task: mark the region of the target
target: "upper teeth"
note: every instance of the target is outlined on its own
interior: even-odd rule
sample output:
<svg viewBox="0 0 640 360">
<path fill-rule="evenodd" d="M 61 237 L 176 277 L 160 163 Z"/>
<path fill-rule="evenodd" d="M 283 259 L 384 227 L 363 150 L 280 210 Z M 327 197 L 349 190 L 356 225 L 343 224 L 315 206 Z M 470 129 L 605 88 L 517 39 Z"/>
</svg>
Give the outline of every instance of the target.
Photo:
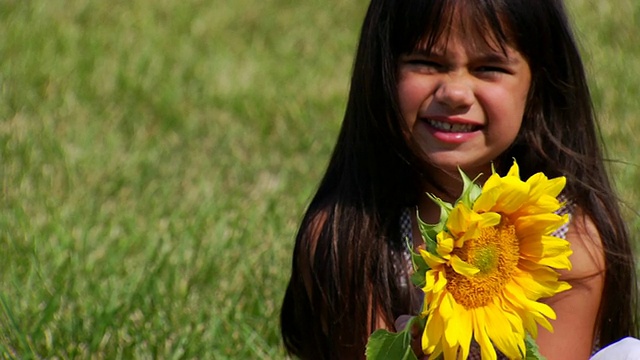
<svg viewBox="0 0 640 360">
<path fill-rule="evenodd" d="M 428 123 L 433 127 L 444 131 L 451 132 L 470 132 L 474 129 L 474 125 L 468 124 L 464 124 L 444 122 L 433 120 L 431 119 L 427 119 Z"/>
</svg>

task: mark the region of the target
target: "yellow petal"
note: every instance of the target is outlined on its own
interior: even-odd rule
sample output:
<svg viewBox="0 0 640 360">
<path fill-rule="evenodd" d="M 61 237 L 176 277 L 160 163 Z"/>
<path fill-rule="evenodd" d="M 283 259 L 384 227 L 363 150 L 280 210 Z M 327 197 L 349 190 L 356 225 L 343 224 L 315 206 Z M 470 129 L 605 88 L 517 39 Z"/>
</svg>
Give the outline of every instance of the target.
<svg viewBox="0 0 640 360">
<path fill-rule="evenodd" d="M 535 301 L 529 300 L 524 294 L 522 289 L 514 283 L 510 283 L 505 286 L 505 295 L 508 297 L 513 296 L 516 300 L 511 302 L 526 311 L 526 313 L 534 317 L 536 322 L 551 331 L 552 331 L 552 327 L 546 318 L 555 319 L 556 317 L 555 313 L 552 308 L 545 304 Z M 532 329 L 527 328 L 528 332 Z"/>
<path fill-rule="evenodd" d="M 493 173 L 485 182 L 482 188 L 482 194 L 500 187 L 502 179 L 497 173 Z"/>
<path fill-rule="evenodd" d="M 512 280 L 516 282 L 522 289 L 528 299 L 537 300 L 541 298 L 550 297 L 554 295 L 558 292 L 558 286 L 551 287 L 549 283 L 541 283 L 532 277 L 528 276 L 524 273 L 521 273 L 520 276 L 514 276 Z M 554 286 L 558 282 L 553 282 Z"/>
<path fill-rule="evenodd" d="M 530 199 L 535 200 L 543 194 L 545 194 L 545 185 L 548 180 L 547 176 L 544 173 L 540 172 L 533 175 L 526 180 L 526 182 L 530 187 Z"/>
<path fill-rule="evenodd" d="M 496 300 L 499 304 L 505 316 L 516 333 L 523 334 L 525 333 L 524 325 L 523 324 L 522 319 L 516 310 L 513 308 L 511 306 L 507 299 L 503 296 Z"/>
<path fill-rule="evenodd" d="M 525 307 L 524 305 L 528 300 L 524 292 L 524 290 L 515 283 L 510 282 L 505 285 L 505 290 L 504 294 L 514 308 L 524 309 Z"/>
<path fill-rule="evenodd" d="M 566 291 L 572 288 L 571 284 L 570 284 L 567 282 L 558 282 L 557 284 L 556 293 Z"/>
<path fill-rule="evenodd" d="M 544 214 L 539 214 L 527 216 L 523 216 L 515 220 L 514 225 L 515 225 L 518 238 L 523 239 L 532 236 L 538 237 L 542 235 L 548 235 L 550 234 L 568 221 L 568 216 L 561 216 L 551 213 Z"/>
<path fill-rule="evenodd" d="M 454 246 L 458 248 L 462 248 L 467 240 L 471 240 L 477 238 L 482 235 L 481 234 L 481 230 L 479 227 L 477 222 L 474 222 L 469 225 L 466 232 L 462 233 L 460 233 L 458 237 L 455 241 Z"/>
<path fill-rule="evenodd" d="M 495 226 L 499 224 L 502 218 L 500 214 L 495 212 L 485 212 L 487 213 L 477 214 L 479 215 L 479 219 L 477 220 L 479 227 L 483 228 L 486 227 L 490 227 Z"/>
<path fill-rule="evenodd" d="M 537 261 L 538 264 L 549 266 L 558 269 L 562 269 L 571 270 L 572 265 L 569 259 L 569 255 L 573 253 L 569 249 L 566 254 L 562 254 L 557 256 L 549 257 L 545 257 Z"/>
<path fill-rule="evenodd" d="M 533 202 L 527 202 L 519 209 L 508 215 L 511 218 L 518 218 L 522 216 L 556 212 L 561 208 L 562 204 L 554 197 L 544 195 Z"/>
<path fill-rule="evenodd" d="M 425 286 L 421 288 L 424 293 L 431 292 L 433 289 L 436 282 L 439 271 L 437 270 L 427 270 L 425 274 Z"/>
<path fill-rule="evenodd" d="M 506 300 L 510 303 L 512 307 L 521 317 L 523 325 L 526 330 L 533 338 L 537 338 L 537 331 L 538 329 L 536 323 L 531 315 L 527 312 L 526 308 L 523 304 L 527 299 L 521 291 L 522 289 L 516 286 L 511 287 L 507 286 L 505 289 L 504 296 Z"/>
<path fill-rule="evenodd" d="M 480 311 L 473 311 L 474 332 L 473 336 L 476 341 L 480 346 L 481 350 L 481 356 L 482 360 L 497 360 L 497 355 L 493 346 L 486 332 L 486 321 L 484 313 Z"/>
<path fill-rule="evenodd" d="M 425 294 L 432 293 L 440 293 L 445 287 L 447 283 L 446 275 L 440 270 L 435 270 L 431 269 L 426 272 L 425 277 L 425 286 L 421 289 Z"/>
<path fill-rule="evenodd" d="M 485 183 L 485 186 L 483 187 L 481 195 L 477 198 L 473 206 L 473 210 L 480 213 L 490 211 L 494 207 L 498 200 L 501 194 L 501 190 L 499 186 L 499 182 L 491 188 L 487 188 L 490 181 L 495 176 L 491 176 Z M 497 179 L 500 177 L 494 174 Z"/>
<path fill-rule="evenodd" d="M 443 319 L 436 311 L 430 316 L 428 317 L 425 326 L 423 333 L 422 340 L 422 348 L 424 353 L 427 354 L 434 353 L 437 344 L 439 344 L 444 333 L 445 328 Z"/>
<path fill-rule="evenodd" d="M 488 335 L 494 345 L 509 358 L 514 359 L 519 357 L 518 341 L 517 338 L 524 338 L 525 334 L 516 334 L 501 309 L 493 304 L 489 304 L 481 309 L 486 312 L 486 318 L 490 321 L 490 325 L 486 327 Z"/>
<path fill-rule="evenodd" d="M 446 343 L 450 346 L 456 345 L 459 341 L 460 319 L 458 311 L 458 307 L 454 300 L 451 303 L 452 308 L 451 315 L 447 322 L 447 326 L 445 328 L 444 339 L 445 337 Z"/>
<path fill-rule="evenodd" d="M 529 312 L 535 319 L 535 321 L 549 331 L 553 333 L 553 327 L 547 319 L 556 320 L 556 315 L 552 308 L 545 304 L 533 301 L 530 301 L 529 304 L 530 308 L 534 310 Z"/>
<path fill-rule="evenodd" d="M 450 260 L 450 264 L 455 271 L 460 274 L 465 276 L 470 277 L 478 273 L 480 269 L 460 259 L 457 255 L 453 255 Z"/>
<path fill-rule="evenodd" d="M 508 172 L 506 176 L 509 177 L 515 177 L 520 178 L 519 175 L 519 167 L 516 161 L 514 160 L 513 164 Z"/>
<path fill-rule="evenodd" d="M 494 206 L 493 211 L 509 214 L 514 212 L 522 206 L 529 198 L 529 186 L 518 178 L 512 177 L 503 177 L 502 193 L 496 205 Z"/>
<path fill-rule="evenodd" d="M 429 360 L 442 360 L 442 358 L 441 356 L 443 351 L 442 347 L 442 343 L 440 342 L 435 346 L 428 359 Z"/>
<path fill-rule="evenodd" d="M 437 293 L 441 292 L 446 286 L 447 284 L 447 279 L 443 272 L 438 272 L 438 275 L 437 280 L 433 288 L 433 291 Z"/>
<path fill-rule="evenodd" d="M 442 231 L 436 235 L 437 240 L 437 247 L 436 251 L 442 256 L 449 255 L 454 247 L 454 238 L 447 232 Z"/>
<path fill-rule="evenodd" d="M 464 308 L 463 306 L 456 304 L 454 311 L 456 315 L 451 320 L 450 326 L 455 329 L 455 337 L 460 349 L 460 356 L 463 360 L 468 358 L 472 334 L 473 332 L 473 325 L 471 312 Z"/>
<path fill-rule="evenodd" d="M 448 344 L 446 341 L 442 343 L 443 348 L 444 360 L 455 360 L 457 356 L 456 356 L 458 348 L 459 347 L 455 344 Z"/>
<path fill-rule="evenodd" d="M 526 239 L 531 241 L 520 241 L 520 250 L 521 254 L 527 255 L 533 257 L 542 257 L 545 249 L 544 244 L 540 241 L 535 241 L 538 239 L 532 239 L 532 237 L 528 237 L 530 238 Z"/>
<path fill-rule="evenodd" d="M 450 214 L 446 224 L 447 228 L 451 233 L 456 238 L 461 236 L 468 228 L 471 223 L 471 216 L 472 212 L 463 203 L 458 203 L 453 209 Z"/>
<path fill-rule="evenodd" d="M 489 212 L 480 214 L 473 212 L 470 216 L 470 222 L 467 227 L 466 232 L 459 234 L 455 242 L 455 247 L 462 247 L 465 241 L 477 238 L 481 235 L 481 231 L 483 228 L 496 226 L 500 223 L 501 219 L 501 215 L 497 213 L 493 212 Z"/>
<path fill-rule="evenodd" d="M 542 173 L 536 173 L 527 180 L 527 182 L 531 187 L 531 198 L 537 198 L 543 195 L 548 195 L 554 197 L 554 198 L 558 196 L 566 185 L 566 177 L 560 177 L 548 180 L 546 176 Z"/>
<path fill-rule="evenodd" d="M 524 326 L 528 333 L 529 334 L 530 334 L 533 339 L 536 339 L 538 334 L 538 327 L 532 316 L 528 314 L 524 314 L 522 317 Z"/>
<path fill-rule="evenodd" d="M 453 304 L 455 301 L 450 293 L 446 292 L 448 293 L 445 293 L 440 304 L 438 312 L 446 322 L 448 320 L 453 314 Z"/>
<path fill-rule="evenodd" d="M 439 257 L 434 255 L 423 249 L 419 249 L 420 254 L 427 264 L 431 269 L 437 268 L 446 262 L 445 261 L 445 260 Z"/>
<path fill-rule="evenodd" d="M 537 277 L 539 277 L 541 281 L 557 281 L 558 277 L 557 271 L 553 269 L 543 265 L 541 265 L 536 262 L 539 259 L 531 260 L 526 257 L 522 256 L 518 264 L 518 268 L 535 275 Z"/>
<path fill-rule="evenodd" d="M 539 237 L 540 238 L 532 236 L 522 239 L 520 243 L 520 252 L 531 257 L 537 257 L 556 256 L 566 254 L 570 249 L 570 243 L 563 239 L 556 237 L 543 235 Z"/>
</svg>

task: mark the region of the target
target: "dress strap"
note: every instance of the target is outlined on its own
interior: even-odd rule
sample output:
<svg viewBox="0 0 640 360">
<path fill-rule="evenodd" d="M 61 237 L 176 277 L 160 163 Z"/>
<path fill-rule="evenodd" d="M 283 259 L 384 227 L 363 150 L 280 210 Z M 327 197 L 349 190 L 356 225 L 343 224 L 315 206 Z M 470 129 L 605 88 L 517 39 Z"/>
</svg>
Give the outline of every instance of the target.
<svg viewBox="0 0 640 360">
<path fill-rule="evenodd" d="M 411 208 L 408 207 L 403 209 L 400 218 L 400 224 L 401 240 L 406 244 L 412 244 L 413 242 L 412 222 L 411 215 Z"/>
<path fill-rule="evenodd" d="M 564 205 L 560 209 L 555 212 L 558 215 L 562 215 L 569 214 L 569 221 L 561 226 L 557 230 L 552 233 L 552 237 L 553 236 L 560 238 L 565 239 L 569 229 L 569 225 L 571 221 L 571 217 L 574 211 L 575 203 L 567 198 L 565 195 L 561 194 L 557 199 Z"/>
</svg>

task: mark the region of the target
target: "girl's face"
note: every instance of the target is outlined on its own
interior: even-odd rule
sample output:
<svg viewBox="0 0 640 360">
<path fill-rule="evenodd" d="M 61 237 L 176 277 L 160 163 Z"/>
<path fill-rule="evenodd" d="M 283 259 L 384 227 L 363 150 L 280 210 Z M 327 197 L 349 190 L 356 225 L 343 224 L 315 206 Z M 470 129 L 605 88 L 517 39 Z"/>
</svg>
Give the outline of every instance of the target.
<svg viewBox="0 0 640 360">
<path fill-rule="evenodd" d="M 415 51 L 402 56 L 399 63 L 399 75 L 398 92 L 401 111 L 413 141 L 420 147 L 426 160 L 433 168 L 456 173 L 458 165 L 470 175 L 479 173 L 490 174 L 490 164 L 513 143 L 520 129 L 531 81 L 531 73 L 528 63 L 518 51 L 508 46 L 504 52 L 498 46 L 489 46 L 459 35 L 453 30 L 448 37 L 448 41 L 442 40 L 428 52 Z"/>
</svg>

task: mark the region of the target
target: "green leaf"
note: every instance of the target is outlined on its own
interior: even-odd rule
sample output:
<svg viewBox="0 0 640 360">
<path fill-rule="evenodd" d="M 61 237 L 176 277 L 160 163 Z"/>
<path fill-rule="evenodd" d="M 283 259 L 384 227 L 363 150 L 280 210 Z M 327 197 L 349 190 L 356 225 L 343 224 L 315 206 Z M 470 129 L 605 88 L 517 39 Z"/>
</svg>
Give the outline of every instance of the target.
<svg viewBox="0 0 640 360">
<path fill-rule="evenodd" d="M 416 317 L 412 317 L 408 322 L 405 329 L 397 333 L 393 333 L 383 329 L 376 330 L 369 338 L 366 349 L 366 360 L 418 360 L 411 347 L 411 334 L 410 330 L 413 326 Z"/>
<path fill-rule="evenodd" d="M 527 334 L 525 338 L 526 351 L 525 360 L 547 360 L 544 356 L 540 354 L 539 349 L 534 339 L 528 334 Z"/>
</svg>

